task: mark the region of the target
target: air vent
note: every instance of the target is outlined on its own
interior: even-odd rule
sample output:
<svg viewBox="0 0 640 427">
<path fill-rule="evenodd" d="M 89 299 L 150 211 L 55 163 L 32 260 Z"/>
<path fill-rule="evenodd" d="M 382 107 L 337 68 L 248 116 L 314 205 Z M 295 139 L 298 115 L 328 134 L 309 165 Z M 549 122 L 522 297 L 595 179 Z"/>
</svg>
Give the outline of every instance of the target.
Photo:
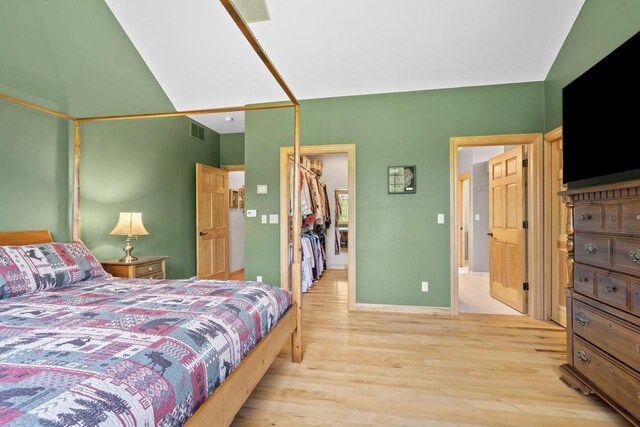
<svg viewBox="0 0 640 427">
<path fill-rule="evenodd" d="M 191 124 L 190 136 L 200 140 L 203 141 L 205 140 L 205 132 L 204 127 L 201 126 L 193 122 Z"/>
</svg>

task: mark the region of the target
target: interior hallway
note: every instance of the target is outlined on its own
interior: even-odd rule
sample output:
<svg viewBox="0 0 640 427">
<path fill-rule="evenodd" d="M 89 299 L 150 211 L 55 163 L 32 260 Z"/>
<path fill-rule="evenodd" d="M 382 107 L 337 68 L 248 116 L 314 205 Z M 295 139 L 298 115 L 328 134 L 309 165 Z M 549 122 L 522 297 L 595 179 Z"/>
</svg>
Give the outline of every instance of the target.
<svg viewBox="0 0 640 427">
<path fill-rule="evenodd" d="M 456 317 L 362 312 L 348 312 L 347 307 L 347 272 L 343 270 L 327 270 L 323 277 L 303 298 L 303 323 L 304 361 L 300 364 L 291 363 L 289 345 L 285 347 L 236 417 L 233 426 L 420 426 L 439 425 L 538 426 L 565 425 L 598 426 L 627 425 L 619 415 L 597 398 L 584 395 L 565 386 L 559 379 L 558 367 L 566 358 L 565 331 L 560 327 L 518 316 L 462 314 Z"/>
</svg>

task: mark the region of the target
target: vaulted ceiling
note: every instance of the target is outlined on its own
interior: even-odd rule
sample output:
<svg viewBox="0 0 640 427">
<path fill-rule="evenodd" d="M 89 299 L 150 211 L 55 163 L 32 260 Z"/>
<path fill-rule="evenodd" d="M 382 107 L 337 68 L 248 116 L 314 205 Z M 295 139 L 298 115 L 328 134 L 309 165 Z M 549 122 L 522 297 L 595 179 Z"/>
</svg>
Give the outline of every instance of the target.
<svg viewBox="0 0 640 427">
<path fill-rule="evenodd" d="M 296 96 L 302 99 L 511 83 L 544 80 L 584 1 L 578 0 L 266 0 L 271 20 L 249 24 L 252 30 Z M 113 13 L 176 108 L 182 110 L 231 106 L 285 100 L 285 96 L 243 37 L 218 0 L 106 0 Z M 224 122 L 224 115 L 198 116 L 197 120 L 221 133 L 244 131 L 244 115 L 235 112 L 233 122 Z"/>
</svg>

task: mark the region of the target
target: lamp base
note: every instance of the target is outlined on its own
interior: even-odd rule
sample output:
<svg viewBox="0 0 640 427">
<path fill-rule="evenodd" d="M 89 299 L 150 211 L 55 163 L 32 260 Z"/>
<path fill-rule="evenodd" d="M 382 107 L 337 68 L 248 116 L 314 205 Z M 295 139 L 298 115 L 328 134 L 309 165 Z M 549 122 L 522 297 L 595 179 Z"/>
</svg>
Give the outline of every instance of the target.
<svg viewBox="0 0 640 427">
<path fill-rule="evenodd" d="M 138 260 L 138 258 L 134 256 L 130 255 L 125 255 L 125 256 L 117 260 L 120 262 L 129 263 L 131 263 Z"/>
<path fill-rule="evenodd" d="M 136 240 L 137 236 L 127 236 L 127 237 L 124 248 L 123 249 L 125 253 L 125 256 L 117 260 L 120 262 L 129 263 L 131 263 L 138 260 L 139 259 L 131 254 L 134 248 L 131 244 L 132 240 Z"/>
</svg>

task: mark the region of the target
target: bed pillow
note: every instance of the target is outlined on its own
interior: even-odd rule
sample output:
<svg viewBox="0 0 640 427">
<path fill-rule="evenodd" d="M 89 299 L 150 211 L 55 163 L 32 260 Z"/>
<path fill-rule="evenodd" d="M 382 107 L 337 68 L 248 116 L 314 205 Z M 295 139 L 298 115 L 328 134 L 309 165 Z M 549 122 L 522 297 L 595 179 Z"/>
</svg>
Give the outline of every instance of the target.
<svg viewBox="0 0 640 427">
<path fill-rule="evenodd" d="M 68 243 L 53 243 L 19 246 L 0 246 L 0 299 L 7 298 L 28 293 L 32 293 L 51 288 L 64 286 L 107 274 L 100 264 L 82 242 L 75 241 Z"/>
</svg>

